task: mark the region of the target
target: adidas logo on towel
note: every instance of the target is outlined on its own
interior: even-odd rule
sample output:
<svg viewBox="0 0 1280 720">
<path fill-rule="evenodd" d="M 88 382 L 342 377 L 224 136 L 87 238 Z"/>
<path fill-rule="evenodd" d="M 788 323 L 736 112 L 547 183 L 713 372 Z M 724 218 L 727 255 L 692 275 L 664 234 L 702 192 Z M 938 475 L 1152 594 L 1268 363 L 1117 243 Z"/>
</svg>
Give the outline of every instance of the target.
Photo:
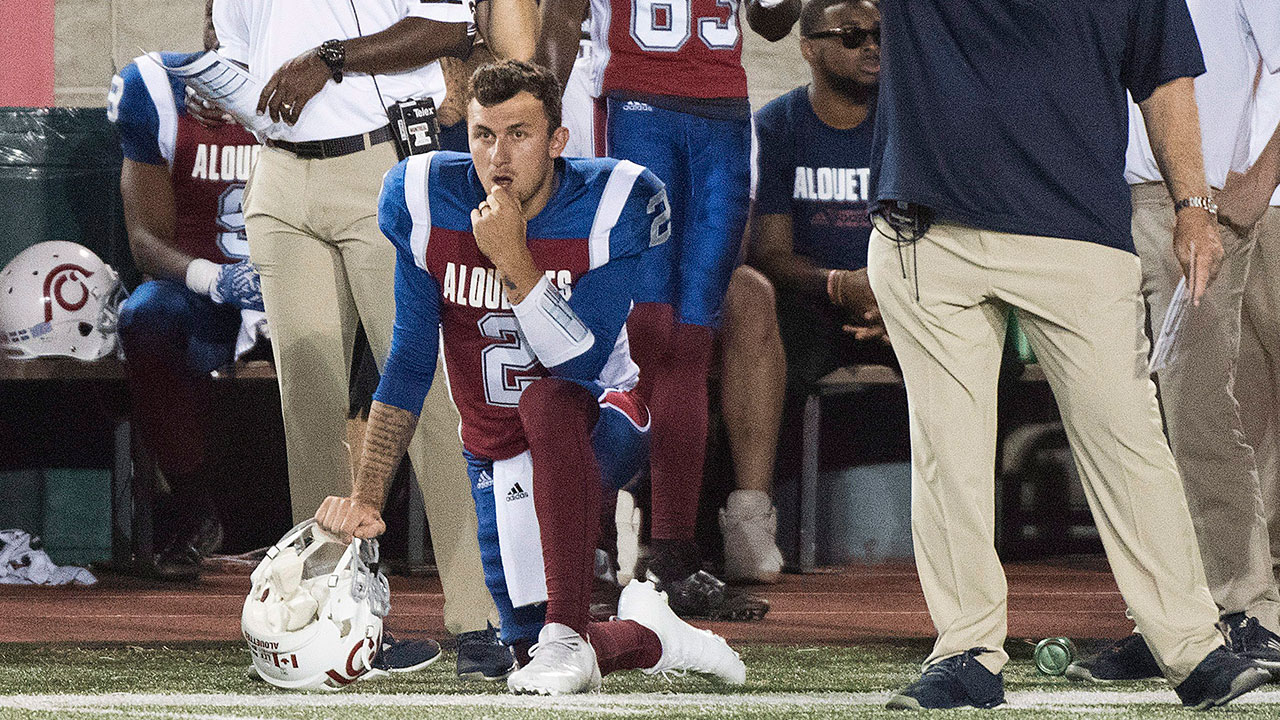
<svg viewBox="0 0 1280 720">
<path fill-rule="evenodd" d="M 506 497 L 507 502 L 517 501 L 529 498 L 529 493 L 523 490 L 520 484 L 517 482 L 512 487 L 507 494 Z"/>
</svg>

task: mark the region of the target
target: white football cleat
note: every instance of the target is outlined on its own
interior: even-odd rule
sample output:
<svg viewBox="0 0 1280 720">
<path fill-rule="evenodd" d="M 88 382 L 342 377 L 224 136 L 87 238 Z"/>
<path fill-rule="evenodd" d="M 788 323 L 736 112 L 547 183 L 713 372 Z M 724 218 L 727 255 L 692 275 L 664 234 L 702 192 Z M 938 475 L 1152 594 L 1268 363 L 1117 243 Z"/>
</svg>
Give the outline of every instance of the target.
<svg viewBox="0 0 1280 720">
<path fill-rule="evenodd" d="M 648 674 L 694 672 L 707 675 L 718 681 L 734 685 L 744 684 L 746 677 L 745 666 L 738 655 L 723 638 L 710 631 L 697 628 L 680 619 L 669 607 L 666 594 L 657 591 L 653 583 L 633 580 L 622 591 L 618 605 L 618 619 L 635 621 L 655 633 L 662 645 L 662 656 L 654 667 L 642 671 Z"/>
<path fill-rule="evenodd" d="M 601 684 L 601 676 L 594 648 L 580 635 L 567 626 L 559 623 L 547 623 L 540 631 L 537 642 L 530 649 L 531 660 L 527 665 L 511 673 L 507 678 L 508 687 L 512 693 L 550 695 L 573 694 L 599 691 Z"/>
<path fill-rule="evenodd" d="M 776 542 L 777 522 L 776 510 L 768 494 L 762 491 L 740 489 L 731 493 L 724 508 L 719 510 L 719 521 L 724 541 L 724 580 L 731 581 L 776 584 L 780 579 L 783 563 L 782 556 Z"/>
</svg>

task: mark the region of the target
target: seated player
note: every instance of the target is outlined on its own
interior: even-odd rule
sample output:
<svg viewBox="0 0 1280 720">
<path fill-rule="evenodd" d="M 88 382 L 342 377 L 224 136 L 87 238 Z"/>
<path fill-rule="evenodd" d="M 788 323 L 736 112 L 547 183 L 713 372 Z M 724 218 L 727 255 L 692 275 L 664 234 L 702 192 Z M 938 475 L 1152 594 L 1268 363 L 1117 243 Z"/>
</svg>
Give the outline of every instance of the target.
<svg viewBox="0 0 1280 720">
<path fill-rule="evenodd" d="M 859 363 L 894 364 L 892 351 L 877 338 L 883 333 L 866 277 L 867 251 L 870 232 L 867 205 L 874 104 L 879 68 L 879 11 L 871 0 L 807 0 L 800 15 L 801 53 L 811 67 L 813 82 L 775 99 L 755 114 L 758 146 L 749 264 L 735 270 L 726 299 L 722 349 L 722 407 L 735 466 L 736 488 L 720 515 L 727 580 L 775 582 L 783 562 L 776 545 L 776 513 L 771 500 L 776 445 L 785 389 L 804 394 L 820 378 L 840 366 Z"/>
<path fill-rule="evenodd" d="M 472 157 L 444 151 L 411 158 L 387 173 L 379 210 L 380 226 L 397 248 L 395 328 L 391 352 L 372 405 L 364 451 L 351 497 L 327 497 L 315 515 L 322 526 L 343 536 L 375 537 L 386 528 L 379 514 L 391 473 L 406 448 L 433 375 L 438 338 L 443 337 L 450 389 L 462 416 L 462 438 L 477 497 L 502 506 L 500 529 L 485 502 L 476 503 L 487 579 L 501 614 L 504 640 L 538 640 L 529 663 L 507 678 L 512 691 L 549 694 L 597 690 L 603 676 L 620 669 L 691 670 L 733 683 L 745 681 L 745 667 L 723 639 L 683 623 L 650 583 L 632 583 L 622 592 L 616 621 L 592 623 L 588 613 L 603 480 L 615 481 L 643 462 L 647 411 L 631 392 L 638 378 L 623 328 L 632 303 L 631 283 L 642 253 L 666 240 L 670 223 L 663 184 L 637 164 L 604 159 L 560 159 L 569 132 L 561 126 L 559 85 L 549 70 L 510 60 L 481 68 L 473 75 L 468 120 Z M 539 607 L 512 609 L 539 595 L 545 586 L 545 625 Z M 534 517 L 520 511 L 532 503 Z"/>
<path fill-rule="evenodd" d="M 154 569 L 164 578 L 195 579 L 201 554 L 214 550 L 222 535 L 213 506 L 197 475 L 206 461 L 211 371 L 233 359 L 243 320 L 246 324 L 246 344 L 251 344 L 249 329 L 259 329 L 260 314 L 242 315 L 242 310 L 262 311 L 257 273 L 249 263 L 241 199 L 260 147 L 254 137 L 236 124 L 203 124 L 184 107 L 184 87 L 166 73 L 160 63 L 181 64 L 185 54 L 154 53 L 137 58 L 112 79 L 108 100 L 108 117 L 119 130 L 124 157 L 120 181 L 130 245 L 136 263 L 147 279 L 120 307 L 119 334 L 124 351 L 134 422 L 141 439 L 171 491 L 157 527 L 168 534 L 157 537 L 162 556 Z M 218 46 L 211 29 L 205 35 L 206 49 Z"/>
</svg>

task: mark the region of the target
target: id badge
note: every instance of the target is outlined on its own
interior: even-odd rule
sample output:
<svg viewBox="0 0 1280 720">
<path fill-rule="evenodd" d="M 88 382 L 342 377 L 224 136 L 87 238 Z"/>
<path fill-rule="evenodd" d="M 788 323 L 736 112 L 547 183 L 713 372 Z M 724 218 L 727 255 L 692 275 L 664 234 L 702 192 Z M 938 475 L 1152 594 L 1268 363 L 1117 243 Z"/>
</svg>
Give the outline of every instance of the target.
<svg viewBox="0 0 1280 720">
<path fill-rule="evenodd" d="M 396 102 L 387 109 L 388 116 L 393 128 L 397 150 L 400 159 L 440 149 L 439 135 L 440 131 L 433 99 L 429 97 L 420 99 L 412 98 Z"/>
</svg>

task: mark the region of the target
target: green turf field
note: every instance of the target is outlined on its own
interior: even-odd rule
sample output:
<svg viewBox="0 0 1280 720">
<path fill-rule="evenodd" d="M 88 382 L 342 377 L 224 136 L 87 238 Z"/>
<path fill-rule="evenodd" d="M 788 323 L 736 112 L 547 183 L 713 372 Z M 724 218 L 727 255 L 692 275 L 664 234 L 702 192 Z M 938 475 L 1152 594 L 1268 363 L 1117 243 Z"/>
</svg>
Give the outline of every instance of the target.
<svg viewBox="0 0 1280 720">
<path fill-rule="evenodd" d="M 183 646 L 99 646 L 87 647 L 0 645 L 0 719 L 125 718 L 191 718 L 211 720 L 250 718 L 365 720 L 465 718 L 504 720 L 573 720 L 604 717 L 717 718 L 902 718 L 905 714 L 882 709 L 890 691 L 913 679 L 928 647 L 923 642 L 843 648 L 803 646 L 752 646 L 742 650 L 748 669 L 748 686 L 730 692 L 694 677 L 668 679 L 629 672 L 608 677 L 604 694 L 553 699 L 507 696 L 504 684 L 459 684 L 453 676 L 453 658 L 449 653 L 422 673 L 361 683 L 342 692 L 285 693 L 247 678 L 248 654 L 240 644 L 207 644 Z M 1096 714 L 1118 718 L 1193 717 L 1162 682 L 1087 686 L 1038 675 L 1031 664 L 1028 644 L 1009 644 L 1014 659 L 1005 671 L 1008 704 L 996 718 L 1070 718 Z M 1244 719 L 1280 718 L 1280 689 L 1267 689 L 1247 695 L 1214 715 Z M 975 717 L 971 711 L 933 712 L 929 716 Z"/>
</svg>

